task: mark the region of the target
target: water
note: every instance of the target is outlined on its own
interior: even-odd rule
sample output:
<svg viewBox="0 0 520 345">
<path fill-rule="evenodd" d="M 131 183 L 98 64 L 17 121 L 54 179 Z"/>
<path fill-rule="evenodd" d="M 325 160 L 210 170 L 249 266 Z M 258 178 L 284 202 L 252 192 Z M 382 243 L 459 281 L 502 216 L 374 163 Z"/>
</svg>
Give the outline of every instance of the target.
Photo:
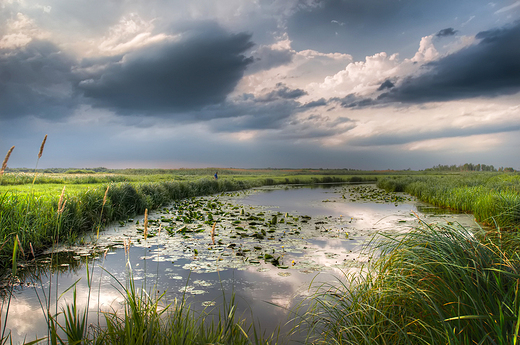
<svg viewBox="0 0 520 345">
<path fill-rule="evenodd" d="M 373 253 L 365 247 L 374 234 L 391 234 L 405 232 L 419 224 L 419 218 L 427 222 L 458 222 L 467 226 L 475 226 L 471 216 L 447 213 L 402 194 L 395 194 L 393 201 L 387 201 L 389 196 L 372 185 L 352 186 L 351 185 L 316 187 L 305 186 L 260 188 L 244 192 L 199 198 L 170 206 L 149 216 L 149 236 L 145 239 L 143 231 L 143 215 L 132 221 L 109 226 L 95 243 L 73 248 L 60 248 L 57 266 L 51 271 L 46 269 L 16 287 L 10 307 L 7 327 L 11 329 L 14 342 L 28 341 L 47 335 L 47 327 L 42 311 L 50 300 L 51 310 L 56 310 L 55 301 L 59 300 L 58 312 L 64 303 L 72 302 L 72 291 L 61 294 L 77 281 L 78 303 L 80 308 L 88 307 L 90 311 L 89 319 L 92 324 L 103 324 L 103 317 L 97 310 L 111 311 L 119 309 L 124 299 L 120 291 L 131 274 L 135 282 L 153 295 L 164 295 L 162 301 L 166 304 L 184 295 L 196 310 L 221 306 L 235 292 L 237 307 L 243 317 L 248 318 L 252 316 L 268 334 L 288 320 L 290 310 L 313 292 L 313 287 L 322 283 L 333 282 L 345 272 L 356 272 L 372 258 Z M 215 236 L 211 238 L 211 228 L 215 222 Z M 88 300 L 88 280 L 92 287 Z M 32 272 L 28 268 L 25 273 L 30 277 Z M 50 265 L 44 262 L 39 269 Z M 1 311 L 4 320 L 6 307 Z"/>
</svg>

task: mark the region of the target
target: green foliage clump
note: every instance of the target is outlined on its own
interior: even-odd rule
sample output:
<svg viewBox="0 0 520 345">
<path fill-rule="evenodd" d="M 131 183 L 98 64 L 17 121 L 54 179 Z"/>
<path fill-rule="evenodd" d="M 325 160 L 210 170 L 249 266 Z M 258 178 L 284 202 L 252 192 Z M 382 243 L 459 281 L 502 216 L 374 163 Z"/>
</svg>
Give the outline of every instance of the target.
<svg viewBox="0 0 520 345">
<path fill-rule="evenodd" d="M 306 322 L 311 326 L 309 336 L 315 343 L 352 344 L 512 344 L 516 342 L 520 324 L 520 295 L 519 291 L 520 257 L 517 253 L 507 253 L 490 241 L 478 238 L 470 231 L 461 227 L 425 225 L 399 237 L 385 239 L 379 248 L 381 252 L 380 258 L 374 265 L 363 272 L 346 276 L 347 280 L 338 286 L 327 286 L 313 297 L 314 304 L 307 314 Z"/>
<path fill-rule="evenodd" d="M 520 227 L 520 175 L 516 175 L 497 173 L 470 173 L 458 175 L 406 176 L 390 177 L 384 177 L 377 182 L 377 186 L 388 191 L 399 192 L 405 192 L 417 197 L 421 200 L 435 205 L 473 214 L 478 221 L 491 226 L 497 226 L 503 229 L 511 229 Z"/>
<path fill-rule="evenodd" d="M 240 344 L 268 344 L 257 332 L 254 324 L 247 325 L 245 321 L 237 318 L 234 295 L 218 311 L 218 315 L 211 315 L 207 310 L 197 313 L 193 310 L 184 297 L 179 300 L 175 300 L 173 304 L 161 305 L 161 301 L 165 294 L 158 296 L 136 288 L 134 281 L 130 279 L 127 286 L 120 285 L 120 291 L 125 299 L 124 308 L 122 313 L 113 312 L 105 314 L 106 327 L 99 327 L 89 340 L 94 343 L 113 344 Z M 254 337 L 249 337 L 250 332 Z"/>
</svg>

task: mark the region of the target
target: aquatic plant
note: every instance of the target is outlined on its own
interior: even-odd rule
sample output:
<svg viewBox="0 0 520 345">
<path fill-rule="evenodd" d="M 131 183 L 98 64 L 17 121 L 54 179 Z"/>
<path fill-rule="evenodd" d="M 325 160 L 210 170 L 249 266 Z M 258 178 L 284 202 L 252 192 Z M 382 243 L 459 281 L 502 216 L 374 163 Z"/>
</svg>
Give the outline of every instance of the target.
<svg viewBox="0 0 520 345">
<path fill-rule="evenodd" d="M 269 338 L 263 339 L 254 323 L 247 324 L 245 320 L 237 317 L 234 295 L 219 308 L 211 309 L 206 309 L 198 314 L 193 310 L 184 295 L 171 304 L 163 305 L 162 301 L 164 293 L 158 296 L 142 289 L 137 288 L 131 274 L 125 285 L 116 280 L 125 301 L 123 311 L 102 312 L 105 316 L 106 327 L 98 328 L 90 341 L 95 343 L 100 342 L 107 344 L 265 344 L 269 343 Z M 214 310 L 218 310 L 218 315 L 213 314 Z"/>
</svg>

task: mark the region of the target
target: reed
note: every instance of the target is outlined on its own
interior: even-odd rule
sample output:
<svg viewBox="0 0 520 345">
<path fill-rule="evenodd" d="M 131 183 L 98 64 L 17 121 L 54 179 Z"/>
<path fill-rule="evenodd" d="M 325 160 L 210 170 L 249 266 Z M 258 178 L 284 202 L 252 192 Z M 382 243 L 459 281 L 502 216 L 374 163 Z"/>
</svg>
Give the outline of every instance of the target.
<svg viewBox="0 0 520 345">
<path fill-rule="evenodd" d="M 214 222 L 211 230 L 211 240 L 213 245 L 215 245 L 215 232 L 216 222 Z"/>
<path fill-rule="evenodd" d="M 7 164 L 11 154 L 15 147 L 16 146 L 12 146 L 8 151 L 3 161 L 0 171 L 0 175 L 1 177 L 4 173 L 7 167 Z"/>
<path fill-rule="evenodd" d="M 47 135 L 46 134 L 41 144 L 40 149 L 38 155 L 38 159 L 40 159 L 43 153 L 44 147 L 47 139 Z"/>
<path fill-rule="evenodd" d="M 34 178 L 32 184 L 34 184 L 36 180 L 38 172 L 37 173 L 37 169 L 38 163 L 39 161 L 42 156 L 45 145 L 47 139 L 47 135 L 46 134 L 41 144 L 38 154 L 36 164 L 36 166 L 34 170 Z"/>
<path fill-rule="evenodd" d="M 148 209 L 145 209 L 144 220 L 144 238 L 146 241 L 148 234 Z"/>
</svg>

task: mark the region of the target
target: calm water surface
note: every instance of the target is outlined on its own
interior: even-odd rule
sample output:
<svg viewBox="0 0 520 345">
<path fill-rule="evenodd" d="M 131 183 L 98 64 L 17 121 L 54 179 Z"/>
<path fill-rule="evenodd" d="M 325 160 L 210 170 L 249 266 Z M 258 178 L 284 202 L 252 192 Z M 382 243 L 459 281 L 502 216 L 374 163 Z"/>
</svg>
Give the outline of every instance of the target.
<svg viewBox="0 0 520 345">
<path fill-rule="evenodd" d="M 47 335 L 47 326 L 41 310 L 51 294 L 51 310 L 55 310 L 56 292 L 61 305 L 72 300 L 72 291 L 60 295 L 77 281 L 78 303 L 81 307 L 89 306 L 91 324 L 102 324 L 103 315 L 98 315 L 97 310 L 118 310 L 123 302 L 119 283 L 124 285 L 130 275 L 141 286 L 152 294 L 165 294 L 163 300 L 166 304 L 185 295 L 195 309 L 218 307 L 235 292 L 237 308 L 245 318 L 250 318 L 252 310 L 254 319 L 268 334 L 290 318 L 288 311 L 312 293 L 313 287 L 325 282 L 333 282 L 345 272 L 359 270 L 373 255 L 365 246 L 375 234 L 404 232 L 418 225 L 416 214 L 423 220 L 436 223 L 457 222 L 467 226 L 477 226 L 469 215 L 447 214 L 438 209 L 410 198 L 396 202 L 384 202 L 380 200 L 360 200 L 353 185 L 315 187 L 283 187 L 261 188 L 245 192 L 200 198 L 205 204 L 199 208 L 218 207 L 214 244 L 210 234 L 212 221 L 204 225 L 193 225 L 197 231 L 181 234 L 182 224 L 173 225 L 170 233 L 166 230 L 168 221 L 179 215 L 175 206 L 150 214 L 154 236 L 144 239 L 142 231 L 143 215 L 131 222 L 112 225 L 103 232 L 97 242 L 101 254 L 94 258 L 92 245 L 75 248 L 73 252 L 63 248 L 58 267 L 52 272 L 44 269 L 37 277 L 27 278 L 23 285 L 17 287 L 10 305 L 7 327 L 11 330 L 15 343 L 32 340 Z M 259 224 L 271 221 L 274 215 L 277 219 L 276 229 Z M 264 259 L 267 253 L 278 259 L 278 266 Z M 92 289 L 88 300 L 87 260 Z M 249 236 L 240 236 L 242 232 L 237 226 L 247 228 Z M 5 317 L 6 302 L 3 301 L 2 321 Z M 250 219 L 256 216 L 265 220 L 258 222 Z M 376 191 L 376 187 L 371 185 L 363 187 Z M 259 233 L 258 237 L 250 237 L 253 232 Z M 124 246 L 129 243 L 129 250 L 125 251 Z M 262 228 L 266 237 L 260 237 Z M 249 216 L 249 221 L 241 221 Z"/>
</svg>

